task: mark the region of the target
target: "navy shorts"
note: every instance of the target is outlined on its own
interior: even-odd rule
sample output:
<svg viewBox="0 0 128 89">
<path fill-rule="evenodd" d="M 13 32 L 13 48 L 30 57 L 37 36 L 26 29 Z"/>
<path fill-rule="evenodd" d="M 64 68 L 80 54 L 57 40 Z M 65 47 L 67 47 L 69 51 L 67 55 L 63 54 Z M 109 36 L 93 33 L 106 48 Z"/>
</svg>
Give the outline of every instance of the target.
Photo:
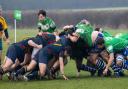
<svg viewBox="0 0 128 89">
<path fill-rule="evenodd" d="M 49 48 L 48 47 L 44 47 L 46 48 L 43 48 L 40 50 L 38 52 L 35 56 L 34 59 L 37 63 L 41 63 L 48 64 L 49 61 L 53 56 L 51 52 L 49 52 Z"/>
<path fill-rule="evenodd" d="M 25 54 L 23 51 L 23 50 L 16 46 L 12 44 L 13 45 L 10 45 L 7 51 L 6 56 L 13 61 L 14 64 L 16 60 L 17 59 L 21 62 L 23 62 Z"/>
</svg>

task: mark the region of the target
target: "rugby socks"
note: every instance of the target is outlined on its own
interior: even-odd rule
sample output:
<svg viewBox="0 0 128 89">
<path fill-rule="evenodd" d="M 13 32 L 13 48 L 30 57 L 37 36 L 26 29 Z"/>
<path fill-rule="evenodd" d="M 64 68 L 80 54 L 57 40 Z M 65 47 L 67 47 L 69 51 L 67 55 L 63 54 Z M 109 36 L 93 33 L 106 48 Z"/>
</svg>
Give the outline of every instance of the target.
<svg viewBox="0 0 128 89">
<path fill-rule="evenodd" d="M 27 77 L 27 80 L 32 80 L 39 79 L 39 76 L 38 71 L 34 71 L 29 74 L 24 77 Z"/>
<path fill-rule="evenodd" d="M 53 79 L 52 73 L 47 66 L 46 71 L 46 72 L 44 76 L 47 75 L 48 77 L 48 79 Z"/>
<path fill-rule="evenodd" d="M 120 77 L 120 73 L 122 73 L 122 68 L 119 66 L 115 64 L 117 63 L 113 62 L 112 61 L 111 68 L 113 69 L 115 77 Z"/>
<path fill-rule="evenodd" d="M 19 65 L 15 68 L 14 72 L 16 72 L 23 67 L 20 65 Z"/>
<path fill-rule="evenodd" d="M 22 68 L 17 71 L 15 76 L 22 75 L 24 75 L 27 71 L 27 67 L 24 67 Z"/>
<path fill-rule="evenodd" d="M 80 66 L 80 70 L 88 71 L 91 72 L 95 72 L 97 70 L 94 68 L 83 64 Z"/>
<path fill-rule="evenodd" d="M 96 67 L 98 70 L 98 76 L 102 76 L 103 74 L 103 72 L 106 66 L 105 62 L 100 58 L 97 60 Z"/>
<path fill-rule="evenodd" d="M 102 59 L 98 59 L 96 64 L 96 68 L 99 70 L 104 70 L 106 65 L 104 61 Z"/>
<path fill-rule="evenodd" d="M 49 70 L 53 73 L 51 74 L 55 74 L 58 70 L 59 72 L 60 67 L 55 68 L 53 67 Z"/>
<path fill-rule="evenodd" d="M 111 67 L 112 68 L 114 72 L 119 72 L 121 69 L 121 67 L 117 66 L 115 62 L 112 62 Z"/>
</svg>

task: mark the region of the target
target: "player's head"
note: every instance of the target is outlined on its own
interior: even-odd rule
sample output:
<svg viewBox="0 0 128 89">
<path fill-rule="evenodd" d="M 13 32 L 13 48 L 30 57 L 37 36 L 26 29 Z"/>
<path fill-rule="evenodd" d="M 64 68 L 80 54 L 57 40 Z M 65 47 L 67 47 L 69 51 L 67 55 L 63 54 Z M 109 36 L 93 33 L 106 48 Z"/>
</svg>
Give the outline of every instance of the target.
<svg viewBox="0 0 128 89">
<path fill-rule="evenodd" d="M 72 34 L 68 34 L 68 38 L 73 42 L 77 42 L 79 38 L 79 37 Z"/>
<path fill-rule="evenodd" d="M 38 19 L 40 20 L 44 20 L 46 16 L 46 11 L 44 10 L 39 10 L 38 15 Z"/>
<path fill-rule="evenodd" d="M 97 45 L 98 48 L 104 48 L 104 43 L 105 43 L 103 38 L 98 38 L 95 45 Z"/>
<path fill-rule="evenodd" d="M 87 25 L 91 23 L 86 19 L 82 19 L 80 22 Z"/>
<path fill-rule="evenodd" d="M 103 31 L 102 28 L 96 27 L 95 30 L 96 31 L 102 32 Z"/>
<path fill-rule="evenodd" d="M 0 4 L 0 17 L 2 14 L 2 6 Z"/>
</svg>

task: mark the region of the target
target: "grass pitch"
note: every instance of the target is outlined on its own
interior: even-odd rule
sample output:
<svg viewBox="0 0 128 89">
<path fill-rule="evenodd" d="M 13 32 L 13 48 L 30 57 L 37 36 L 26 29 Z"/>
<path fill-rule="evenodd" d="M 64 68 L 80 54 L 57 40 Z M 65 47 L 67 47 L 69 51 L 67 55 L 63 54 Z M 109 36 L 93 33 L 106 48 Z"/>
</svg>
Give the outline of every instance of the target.
<svg viewBox="0 0 128 89">
<path fill-rule="evenodd" d="M 24 82 L 26 81 L 9 81 L 5 75 L 4 78 L 1 82 L 0 80 L 0 89 L 128 89 L 127 84 L 128 86 L 128 76 L 120 78 L 106 77 L 90 77 L 90 74 L 87 72 L 81 71 L 80 77 L 78 78 L 76 77 L 76 73 L 75 62 L 73 60 L 69 60 L 69 61 L 65 68 L 65 73 L 68 77 L 71 80 L 65 81 L 67 80 L 64 80 L 60 77 L 55 80 L 50 80 L 34 81 Z M 31 37 L 35 36 L 37 32 L 36 30 L 31 30 L 24 29 L 20 30 L 17 30 L 17 41 L 19 41 L 27 37 Z M 109 29 L 104 29 L 107 31 L 113 34 L 114 36 L 117 33 L 121 33 L 119 32 L 125 33 L 127 32 L 128 34 L 128 29 L 124 30 L 120 29 L 121 30 Z M 10 30 L 9 32 L 12 44 L 14 41 L 14 30 Z M 4 48 L 3 49 L 3 59 L 6 52 L 7 48 L 7 47 L 6 43 L 3 43 Z M 128 73 L 126 70 L 126 75 L 128 75 Z"/>
</svg>

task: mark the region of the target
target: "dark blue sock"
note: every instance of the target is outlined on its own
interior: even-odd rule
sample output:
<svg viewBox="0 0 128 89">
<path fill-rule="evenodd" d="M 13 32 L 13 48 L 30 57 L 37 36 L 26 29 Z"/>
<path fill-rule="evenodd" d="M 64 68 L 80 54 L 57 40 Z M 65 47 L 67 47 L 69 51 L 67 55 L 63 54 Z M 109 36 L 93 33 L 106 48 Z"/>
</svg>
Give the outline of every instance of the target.
<svg viewBox="0 0 128 89">
<path fill-rule="evenodd" d="M 29 80 L 33 80 L 38 79 L 39 75 L 38 77 L 38 71 L 34 71 L 32 72 L 26 76 L 28 79 Z"/>
<path fill-rule="evenodd" d="M 119 66 L 115 64 L 117 63 L 113 62 L 112 61 L 111 67 L 113 70 L 115 74 L 119 75 L 119 74 L 122 70 L 123 69 Z"/>
<path fill-rule="evenodd" d="M 96 69 L 92 67 L 82 64 L 80 68 L 80 70 L 88 71 L 91 72 L 96 71 Z"/>
<path fill-rule="evenodd" d="M 16 78 L 18 75 L 24 75 L 27 71 L 26 67 L 24 67 L 20 69 L 15 73 Z"/>
<path fill-rule="evenodd" d="M 97 63 L 96 64 L 96 68 L 99 70 L 104 70 L 105 69 L 105 65 L 106 65 L 104 61 L 102 59 L 98 59 Z"/>
</svg>

